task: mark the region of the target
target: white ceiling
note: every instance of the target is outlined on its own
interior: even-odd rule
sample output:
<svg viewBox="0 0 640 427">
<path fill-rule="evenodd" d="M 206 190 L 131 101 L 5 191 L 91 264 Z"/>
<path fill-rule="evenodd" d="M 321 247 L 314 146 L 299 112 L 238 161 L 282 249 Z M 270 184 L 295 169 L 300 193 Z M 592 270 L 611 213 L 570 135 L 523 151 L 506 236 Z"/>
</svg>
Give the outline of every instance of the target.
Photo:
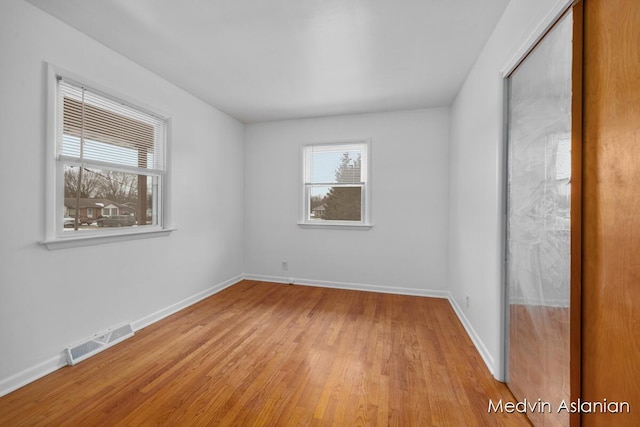
<svg viewBox="0 0 640 427">
<path fill-rule="evenodd" d="M 450 105 L 466 76 L 510 0 L 157 0 L 26 0 L 221 110 L 246 123 L 285 119 L 418 108 Z"/>
</svg>

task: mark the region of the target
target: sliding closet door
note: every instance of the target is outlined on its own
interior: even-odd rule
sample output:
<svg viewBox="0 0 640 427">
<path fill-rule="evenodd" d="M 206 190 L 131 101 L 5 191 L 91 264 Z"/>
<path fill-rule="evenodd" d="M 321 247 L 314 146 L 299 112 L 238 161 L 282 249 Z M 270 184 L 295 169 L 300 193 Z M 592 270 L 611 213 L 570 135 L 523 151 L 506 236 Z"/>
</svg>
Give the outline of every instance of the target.
<svg viewBox="0 0 640 427">
<path fill-rule="evenodd" d="M 603 426 L 627 427 L 640 426 L 640 2 L 636 0 L 585 0 L 584 112 L 584 191 L 583 314 L 583 401 L 613 403 L 609 411 L 595 411 L 582 417 L 584 427 Z"/>
<path fill-rule="evenodd" d="M 571 261 L 572 57 L 573 14 L 569 10 L 508 77 L 507 197 L 506 245 L 507 319 L 507 384 L 518 401 L 527 400 L 531 405 L 539 402 L 540 406 L 528 410 L 527 416 L 537 425 L 569 425 L 569 412 L 556 412 L 562 401 L 570 402 L 570 303 Z"/>
</svg>

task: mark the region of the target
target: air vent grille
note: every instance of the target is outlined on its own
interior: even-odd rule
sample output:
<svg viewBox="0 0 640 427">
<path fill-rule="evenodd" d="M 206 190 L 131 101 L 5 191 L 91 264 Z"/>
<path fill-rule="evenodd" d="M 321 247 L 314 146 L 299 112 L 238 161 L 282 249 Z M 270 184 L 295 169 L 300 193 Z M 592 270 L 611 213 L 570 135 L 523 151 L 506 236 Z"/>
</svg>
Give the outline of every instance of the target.
<svg viewBox="0 0 640 427">
<path fill-rule="evenodd" d="M 134 334 L 131 324 L 127 324 L 95 335 L 93 337 L 73 346 L 67 347 L 66 351 L 69 365 L 74 365 L 106 349 L 134 335 Z"/>
</svg>

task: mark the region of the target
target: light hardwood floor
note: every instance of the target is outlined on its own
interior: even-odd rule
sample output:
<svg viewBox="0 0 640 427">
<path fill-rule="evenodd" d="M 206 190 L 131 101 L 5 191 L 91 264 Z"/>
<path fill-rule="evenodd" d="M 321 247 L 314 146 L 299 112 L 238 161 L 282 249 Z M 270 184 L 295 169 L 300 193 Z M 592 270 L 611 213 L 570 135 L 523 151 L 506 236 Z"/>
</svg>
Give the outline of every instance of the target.
<svg viewBox="0 0 640 427">
<path fill-rule="evenodd" d="M 571 402 L 570 389 L 570 351 L 569 328 L 570 308 L 511 304 L 509 309 L 510 317 L 509 388 L 518 400 L 526 399 L 530 402 L 536 402 L 539 397 L 550 403 L 554 410 L 550 412 L 530 411 L 528 415 L 531 421 L 537 425 L 548 427 L 570 426 L 570 413 L 558 410 L 562 401 Z"/>
<path fill-rule="evenodd" d="M 265 426 L 326 425 L 342 426 L 363 425 L 464 426 L 530 425 L 522 414 L 488 413 L 488 400 L 515 400 L 505 385 L 492 378 L 447 300 L 248 281 L 244 281 L 136 333 L 132 338 L 73 367 L 65 367 L 0 399 L 0 426 L 65 425 L 74 426 L 167 425 L 192 426 L 204 425 Z"/>
</svg>

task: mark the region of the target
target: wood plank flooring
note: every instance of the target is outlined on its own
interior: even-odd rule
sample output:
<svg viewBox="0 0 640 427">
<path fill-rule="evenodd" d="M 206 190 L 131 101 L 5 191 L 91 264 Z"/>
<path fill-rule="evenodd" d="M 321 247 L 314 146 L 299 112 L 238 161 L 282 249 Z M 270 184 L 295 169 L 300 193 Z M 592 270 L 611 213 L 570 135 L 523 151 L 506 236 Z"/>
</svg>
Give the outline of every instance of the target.
<svg viewBox="0 0 640 427">
<path fill-rule="evenodd" d="M 569 337 L 570 319 L 570 308 L 511 304 L 509 308 L 510 315 L 509 388 L 518 400 L 527 400 L 535 403 L 539 397 L 550 403 L 554 410 L 550 412 L 530 411 L 528 415 L 533 424 L 549 427 L 570 426 L 570 414 L 566 411 L 558 411 L 562 401 L 571 402 L 570 389 L 570 341 Z"/>
<path fill-rule="evenodd" d="M 244 281 L 136 333 L 134 337 L 73 367 L 65 367 L 0 399 L 0 426 L 137 426 L 160 425 L 197 426 L 293 426 L 302 425 L 455 426 L 530 425 L 522 414 L 488 413 L 488 400 L 514 401 L 506 386 L 492 378 L 447 300 L 248 281 Z"/>
</svg>

